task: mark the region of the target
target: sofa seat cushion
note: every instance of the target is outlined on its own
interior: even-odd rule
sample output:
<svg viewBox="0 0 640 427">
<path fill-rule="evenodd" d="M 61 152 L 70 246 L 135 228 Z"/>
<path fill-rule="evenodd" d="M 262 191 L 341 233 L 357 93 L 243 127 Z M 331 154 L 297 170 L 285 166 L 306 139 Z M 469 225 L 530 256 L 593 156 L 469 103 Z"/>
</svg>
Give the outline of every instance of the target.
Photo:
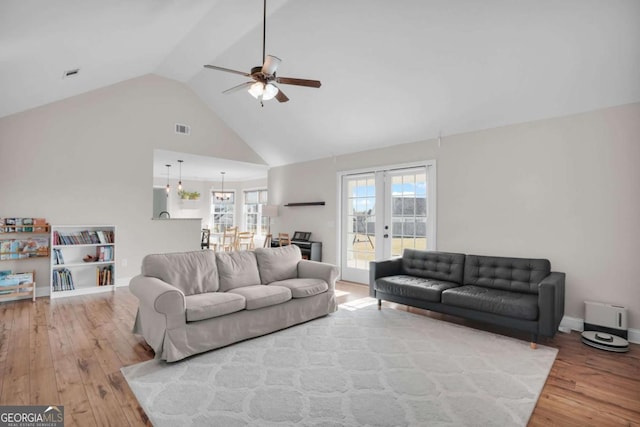
<svg viewBox="0 0 640 427">
<path fill-rule="evenodd" d="M 394 276 L 389 276 L 377 279 L 375 283 L 376 290 L 380 292 L 408 298 L 412 298 L 434 302 L 441 302 L 441 293 L 445 290 L 460 286 L 456 283 L 406 275 L 396 275 Z"/>
<path fill-rule="evenodd" d="M 284 280 L 271 283 L 269 286 L 282 286 L 290 289 L 293 298 L 303 298 L 320 294 L 328 291 L 329 287 L 325 280 L 313 278 L 298 278 L 294 279 Z"/>
<path fill-rule="evenodd" d="M 218 317 L 245 309 L 246 304 L 245 299 L 242 295 L 229 293 L 213 292 L 204 293 L 185 297 L 186 313 L 186 317 L 188 322 L 196 321 L 211 318 Z"/>
<path fill-rule="evenodd" d="M 537 320 L 538 316 L 538 295 L 502 290 L 471 285 L 463 286 L 447 290 L 442 293 L 442 303 L 444 304 L 476 310 L 489 313 L 527 320 Z"/>
<path fill-rule="evenodd" d="M 281 286 L 253 285 L 255 286 L 247 286 L 233 289 L 227 292 L 243 296 L 246 300 L 246 310 L 253 310 L 282 303 L 292 299 L 292 294 L 289 288 Z"/>
</svg>

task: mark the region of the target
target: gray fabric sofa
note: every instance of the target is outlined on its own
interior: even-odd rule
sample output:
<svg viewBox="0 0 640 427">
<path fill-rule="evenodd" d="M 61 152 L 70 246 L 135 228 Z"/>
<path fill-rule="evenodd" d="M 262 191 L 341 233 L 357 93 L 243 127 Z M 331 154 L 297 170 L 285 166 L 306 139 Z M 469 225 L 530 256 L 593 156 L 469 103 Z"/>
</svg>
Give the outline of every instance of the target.
<svg viewBox="0 0 640 427">
<path fill-rule="evenodd" d="M 482 256 L 432 251 L 405 249 L 402 258 L 370 263 L 370 296 L 377 298 L 379 309 L 383 300 L 503 326 L 530 333 L 533 349 L 539 336 L 554 337 L 564 313 L 565 273 L 551 272 L 550 262 L 545 259 L 534 259 Z"/>
<path fill-rule="evenodd" d="M 339 270 L 334 265 L 301 259 L 300 249 L 293 244 L 279 248 L 261 248 L 254 251 L 241 251 L 221 253 L 206 250 L 190 252 L 148 255 L 142 261 L 142 274 L 130 280 L 130 290 L 140 301 L 133 332 L 142 335 L 155 352 L 157 358 L 173 362 L 192 355 L 272 332 L 337 311 L 334 289 Z"/>
</svg>

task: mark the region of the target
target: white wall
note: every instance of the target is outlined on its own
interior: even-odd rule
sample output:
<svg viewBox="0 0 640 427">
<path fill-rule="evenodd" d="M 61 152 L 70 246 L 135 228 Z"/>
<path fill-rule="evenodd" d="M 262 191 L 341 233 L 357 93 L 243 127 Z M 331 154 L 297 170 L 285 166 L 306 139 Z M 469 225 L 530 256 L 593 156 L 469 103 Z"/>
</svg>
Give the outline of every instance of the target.
<svg viewBox="0 0 640 427">
<path fill-rule="evenodd" d="M 116 279 L 130 277 L 138 273 L 142 257 L 148 253 L 199 249 L 200 221 L 152 221 L 153 149 L 163 149 L 262 164 L 262 159 L 212 112 L 200 100 L 186 85 L 154 75 L 148 75 L 0 119 L 0 216 L 15 217 L 43 217 L 53 224 L 114 224 L 118 227 Z M 36 264 L 38 289 L 48 288 L 48 260 Z M 191 135 L 187 137 L 173 133 L 175 122 L 191 125 Z M 2 262 L 2 269 L 32 268 L 24 264 Z M 129 262 L 125 268 L 121 263 L 125 258 Z"/>
<path fill-rule="evenodd" d="M 289 202 L 326 201 L 325 207 L 279 208 L 281 214 L 274 222 L 274 231 L 292 231 L 296 229 L 311 231 L 314 239 L 323 241 L 323 260 L 337 263 L 336 222 L 337 172 L 373 166 L 411 162 L 420 159 L 437 159 L 437 241 L 439 250 L 478 254 L 524 257 L 542 257 L 550 259 L 553 269 L 567 273 L 567 297 L 565 315 L 583 319 L 583 301 L 590 300 L 620 304 L 629 308 L 630 328 L 640 328 L 640 271 L 637 260 L 640 249 L 640 103 L 581 114 L 445 137 L 440 148 L 435 140 L 425 141 L 270 169 L 269 186 L 271 203 L 282 205 Z"/>
</svg>

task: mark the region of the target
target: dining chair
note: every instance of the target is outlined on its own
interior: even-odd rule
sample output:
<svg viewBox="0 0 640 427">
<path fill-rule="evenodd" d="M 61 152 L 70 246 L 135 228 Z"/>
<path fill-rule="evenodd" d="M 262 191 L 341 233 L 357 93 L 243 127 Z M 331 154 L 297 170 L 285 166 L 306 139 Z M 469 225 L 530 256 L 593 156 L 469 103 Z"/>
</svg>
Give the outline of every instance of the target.
<svg viewBox="0 0 640 427">
<path fill-rule="evenodd" d="M 273 234 L 266 234 L 263 246 L 264 248 L 268 248 L 271 247 L 272 235 Z"/>
<path fill-rule="evenodd" d="M 279 246 L 283 246 L 288 245 L 291 243 L 288 233 L 278 233 L 278 238 Z"/>
<path fill-rule="evenodd" d="M 210 229 L 202 229 L 201 234 L 201 249 L 210 249 Z"/>
<path fill-rule="evenodd" d="M 236 249 L 236 241 L 238 230 L 236 226 L 232 227 L 225 228 L 222 238 L 220 250 L 228 252 L 232 251 Z"/>
<path fill-rule="evenodd" d="M 237 236 L 236 245 L 236 250 L 251 250 L 255 249 L 254 238 L 254 233 L 250 232 L 239 232 Z"/>
</svg>

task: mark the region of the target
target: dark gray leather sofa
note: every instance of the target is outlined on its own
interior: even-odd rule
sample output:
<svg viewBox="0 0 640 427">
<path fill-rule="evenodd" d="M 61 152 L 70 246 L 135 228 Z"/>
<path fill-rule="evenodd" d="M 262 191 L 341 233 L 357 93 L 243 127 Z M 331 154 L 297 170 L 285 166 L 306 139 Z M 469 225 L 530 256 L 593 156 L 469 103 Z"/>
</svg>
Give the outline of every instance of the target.
<svg viewBox="0 0 640 427">
<path fill-rule="evenodd" d="M 531 333 L 531 345 L 534 349 L 539 336 L 554 337 L 564 313 L 565 273 L 551 272 L 550 260 L 469 255 L 454 253 L 405 249 L 402 258 L 370 263 L 370 296 L 377 298 L 379 309 L 383 300 L 503 326 Z"/>
</svg>

